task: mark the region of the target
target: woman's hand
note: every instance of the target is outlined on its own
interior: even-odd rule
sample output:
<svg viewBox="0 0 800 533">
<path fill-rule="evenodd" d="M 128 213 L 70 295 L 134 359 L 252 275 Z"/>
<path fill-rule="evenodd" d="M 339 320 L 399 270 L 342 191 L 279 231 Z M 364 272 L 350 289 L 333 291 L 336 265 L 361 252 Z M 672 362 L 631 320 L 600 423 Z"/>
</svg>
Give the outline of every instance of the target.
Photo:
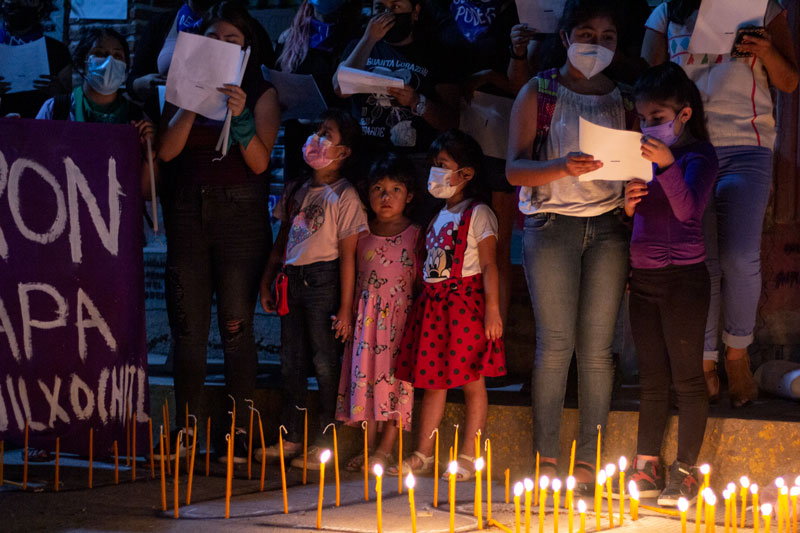
<svg viewBox="0 0 800 533">
<path fill-rule="evenodd" d="M 742 41 L 737 47 L 738 51 L 751 54 L 756 57 L 763 60 L 763 58 L 775 52 L 775 48 L 773 46 L 771 36 L 765 31 L 762 37 L 751 35 L 745 35 L 742 37 Z"/>
<path fill-rule="evenodd" d="M 350 339 L 353 333 L 353 323 L 352 310 L 350 309 L 340 308 L 336 315 L 331 316 L 332 324 L 331 329 L 336 331 L 335 337 L 344 342 Z"/>
<path fill-rule="evenodd" d="M 156 73 L 150 73 L 133 80 L 133 91 L 142 98 L 150 91 L 154 91 L 157 85 L 166 85 L 166 76 Z"/>
<path fill-rule="evenodd" d="M 510 34 L 511 43 L 514 54 L 518 56 L 527 56 L 527 48 L 529 43 L 537 32 L 537 30 L 526 25 L 528 24 L 522 23 L 512 27 Z"/>
<path fill-rule="evenodd" d="M 597 160 L 591 155 L 578 152 L 571 152 L 562 158 L 563 171 L 566 176 L 578 176 L 589 173 L 602 167 L 603 165 L 602 161 Z"/>
<path fill-rule="evenodd" d="M 277 309 L 276 303 L 271 290 L 272 280 L 269 274 L 269 269 L 266 269 L 262 275 L 259 286 L 259 297 L 261 305 L 264 311 L 268 313 L 276 313 Z"/>
<path fill-rule="evenodd" d="M 387 88 L 387 93 L 391 96 L 395 98 L 400 105 L 408 107 L 413 110 L 419 102 L 419 96 L 415 90 L 410 86 L 406 84 L 401 88 Z"/>
<path fill-rule="evenodd" d="M 394 15 L 389 12 L 385 12 L 369 19 L 364 36 L 373 43 L 375 43 L 383 39 L 388 32 L 393 27 L 395 20 Z"/>
<path fill-rule="evenodd" d="M 643 157 L 647 160 L 657 164 L 659 170 L 662 170 L 670 166 L 675 160 L 670 148 L 660 140 L 650 136 L 644 136 L 642 139 L 641 152 Z"/>
<path fill-rule="evenodd" d="M 41 75 L 33 81 L 34 88 L 39 91 L 44 93 L 52 97 L 62 92 L 61 84 L 57 75 L 49 74 L 45 75 Z"/>
<path fill-rule="evenodd" d="M 625 201 L 624 206 L 625 212 L 628 217 L 633 217 L 637 203 L 641 202 L 642 198 L 648 194 L 648 188 L 646 183 L 637 179 L 635 179 L 628 182 L 625 187 Z"/>
<path fill-rule="evenodd" d="M 227 106 L 233 117 L 239 116 L 243 112 L 246 101 L 246 93 L 239 86 L 232 84 L 225 84 L 224 86 L 217 89 L 220 92 L 228 97 Z"/>
<path fill-rule="evenodd" d="M 502 337 L 503 329 L 502 319 L 498 310 L 487 309 L 485 313 L 484 322 L 486 338 L 492 341 L 496 341 Z"/>
</svg>

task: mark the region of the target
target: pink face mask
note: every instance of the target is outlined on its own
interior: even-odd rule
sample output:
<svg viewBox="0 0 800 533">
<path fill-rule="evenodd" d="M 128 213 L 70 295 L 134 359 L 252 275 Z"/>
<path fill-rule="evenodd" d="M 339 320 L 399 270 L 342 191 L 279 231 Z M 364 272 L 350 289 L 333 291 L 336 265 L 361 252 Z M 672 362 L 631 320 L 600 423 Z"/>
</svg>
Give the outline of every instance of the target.
<svg viewBox="0 0 800 533">
<path fill-rule="evenodd" d="M 305 162 L 314 169 L 321 169 L 326 167 L 333 162 L 336 158 L 329 158 L 327 154 L 328 150 L 332 145 L 332 142 L 324 136 L 320 137 L 317 133 L 308 137 L 303 147 L 303 157 Z"/>
</svg>

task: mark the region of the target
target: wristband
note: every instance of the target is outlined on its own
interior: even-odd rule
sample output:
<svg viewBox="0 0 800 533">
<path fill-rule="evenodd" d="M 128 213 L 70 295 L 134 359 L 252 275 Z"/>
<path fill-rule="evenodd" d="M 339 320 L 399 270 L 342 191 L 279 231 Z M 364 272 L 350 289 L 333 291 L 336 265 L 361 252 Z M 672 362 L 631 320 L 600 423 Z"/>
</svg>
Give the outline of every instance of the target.
<svg viewBox="0 0 800 533">
<path fill-rule="evenodd" d="M 237 116 L 232 117 L 231 124 L 229 142 L 229 148 L 234 141 L 238 143 L 246 149 L 249 143 L 256 134 L 253 115 L 249 109 L 245 107 L 242 112 Z"/>
</svg>

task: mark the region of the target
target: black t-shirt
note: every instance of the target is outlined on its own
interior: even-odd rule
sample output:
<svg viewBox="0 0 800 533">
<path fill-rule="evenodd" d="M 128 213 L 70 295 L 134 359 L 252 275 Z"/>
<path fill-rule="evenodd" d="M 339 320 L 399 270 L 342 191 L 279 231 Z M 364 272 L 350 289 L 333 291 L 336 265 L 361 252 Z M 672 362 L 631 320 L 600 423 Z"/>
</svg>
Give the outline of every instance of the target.
<svg viewBox="0 0 800 533">
<path fill-rule="evenodd" d="M 399 104 L 394 98 L 387 95 L 369 94 L 358 94 L 351 97 L 352 111 L 360 120 L 362 131 L 368 146 L 374 147 L 398 149 L 410 152 L 425 152 L 439 132 L 430 125 L 420 116 L 415 115 L 410 108 Z M 393 46 L 383 41 L 376 43 L 367 61 L 365 69 L 378 74 L 393 76 L 402 80 L 428 99 L 438 100 L 435 89 L 436 84 L 454 82 L 454 75 L 445 67 L 446 63 L 438 58 L 437 46 L 416 40 L 407 46 Z M 347 58 L 358 42 L 354 40 L 348 46 L 342 55 Z"/>
</svg>

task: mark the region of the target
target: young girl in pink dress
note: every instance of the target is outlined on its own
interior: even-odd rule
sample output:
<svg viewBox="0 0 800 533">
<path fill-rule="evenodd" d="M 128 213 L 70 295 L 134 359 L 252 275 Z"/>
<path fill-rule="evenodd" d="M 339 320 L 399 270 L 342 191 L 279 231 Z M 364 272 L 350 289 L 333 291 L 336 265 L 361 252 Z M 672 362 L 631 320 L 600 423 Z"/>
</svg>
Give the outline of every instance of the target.
<svg viewBox="0 0 800 533">
<path fill-rule="evenodd" d="M 412 384 L 395 378 L 396 362 L 404 329 L 413 298 L 413 291 L 418 269 L 417 253 L 420 228 L 405 217 L 405 208 L 413 199 L 414 167 L 409 161 L 390 153 L 373 164 L 368 182 L 368 200 L 374 216 L 369 224 L 369 231 L 361 234 L 357 246 L 357 273 L 355 303 L 356 320 L 353 340 L 345 350 L 336 409 L 336 418 L 356 425 L 367 420 L 369 445 L 373 449 L 379 428 L 382 432 L 379 446 L 369 455 L 370 469 L 378 462 L 384 467 L 392 462 L 391 454 L 398 431 L 397 421 L 401 416 L 403 429 L 410 432 L 413 404 Z M 347 468 L 353 471 L 363 467 L 363 454 L 358 454 L 347 463 Z"/>
</svg>

